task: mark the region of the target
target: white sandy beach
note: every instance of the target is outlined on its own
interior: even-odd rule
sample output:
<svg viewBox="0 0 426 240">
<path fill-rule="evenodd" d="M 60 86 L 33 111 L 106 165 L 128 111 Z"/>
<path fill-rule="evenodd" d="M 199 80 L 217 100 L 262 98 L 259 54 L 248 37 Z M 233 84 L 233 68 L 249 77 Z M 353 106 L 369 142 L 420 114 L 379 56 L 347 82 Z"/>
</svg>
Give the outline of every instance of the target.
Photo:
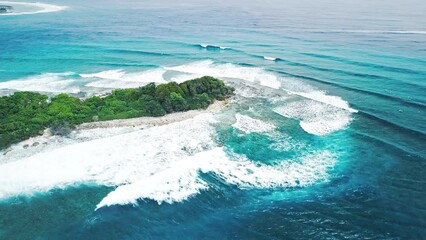
<svg viewBox="0 0 426 240">
<path fill-rule="evenodd" d="M 145 117 L 126 119 L 119 119 L 107 121 L 101 121 L 85 123 L 77 126 L 75 130 L 82 130 L 98 128 L 124 127 L 131 127 L 143 125 L 156 126 L 164 125 L 185 120 L 192 118 L 200 114 L 208 112 L 213 112 L 219 110 L 227 104 L 227 101 L 216 101 L 206 109 L 202 110 L 194 110 L 183 112 L 177 112 L 168 114 L 164 116 L 158 117 Z"/>
</svg>

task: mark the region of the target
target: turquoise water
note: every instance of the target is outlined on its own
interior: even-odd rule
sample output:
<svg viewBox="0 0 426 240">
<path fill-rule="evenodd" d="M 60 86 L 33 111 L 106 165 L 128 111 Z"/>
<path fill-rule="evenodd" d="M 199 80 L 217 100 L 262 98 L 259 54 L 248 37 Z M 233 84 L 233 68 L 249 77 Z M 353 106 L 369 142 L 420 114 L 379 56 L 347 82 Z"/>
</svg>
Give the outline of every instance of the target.
<svg viewBox="0 0 426 240">
<path fill-rule="evenodd" d="M 65 92 L 79 96 L 99 94 L 115 88 L 135 87 L 151 82 L 181 81 L 204 75 L 217 76 L 236 88 L 237 95 L 224 110 L 172 125 L 147 129 L 131 128 L 75 132 L 68 138 L 57 137 L 25 150 L 18 144 L 11 153 L 0 155 L 0 239 L 344 239 L 423 239 L 426 234 L 426 80 L 426 5 L 421 1 L 348 1 L 344 3 L 328 0 L 312 2 L 270 1 L 262 2 L 226 1 L 214 4 L 204 1 L 155 2 L 121 1 L 48 1 L 52 4 L 69 7 L 62 11 L 28 15 L 0 16 L 0 95 L 19 90 L 39 91 L 50 94 Z"/>
</svg>

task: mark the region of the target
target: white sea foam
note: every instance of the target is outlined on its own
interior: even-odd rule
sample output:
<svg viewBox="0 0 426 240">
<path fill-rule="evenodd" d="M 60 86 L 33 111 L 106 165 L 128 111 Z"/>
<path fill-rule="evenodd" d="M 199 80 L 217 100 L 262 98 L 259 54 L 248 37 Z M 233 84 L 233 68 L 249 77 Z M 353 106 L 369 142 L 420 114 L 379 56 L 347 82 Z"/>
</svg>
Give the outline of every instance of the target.
<svg viewBox="0 0 426 240">
<path fill-rule="evenodd" d="M 95 94 L 105 92 L 105 89 L 128 88 L 134 88 L 139 87 L 151 82 L 160 83 L 164 83 L 168 82 L 162 77 L 166 70 L 160 69 L 148 70 L 143 72 L 129 73 L 119 69 L 120 70 L 109 70 L 96 73 L 82 74 L 78 74 L 70 72 L 64 73 L 48 73 L 4 82 L 0 82 L 0 89 L 9 89 L 23 91 L 31 91 L 57 93 L 73 93 L 86 92 Z M 181 81 L 188 80 L 181 76 Z"/>
<path fill-rule="evenodd" d="M 56 135 L 52 136 L 46 130 L 44 135 L 40 136 L 33 137 L 29 139 L 13 145 L 10 149 L 9 147 L 7 154 L 3 155 L 4 152 L 0 151 L 0 164 L 14 161 L 32 156 L 41 152 L 48 151 L 70 145 L 78 143 L 85 142 L 97 139 L 104 138 L 127 133 L 135 131 L 141 129 L 146 128 L 146 126 L 134 126 L 130 127 L 120 127 L 102 128 L 90 129 L 79 131 L 72 131 L 69 135 L 65 136 L 60 136 Z"/>
<path fill-rule="evenodd" d="M 181 83 L 185 81 L 201 77 L 205 76 L 204 75 L 196 74 L 190 74 L 182 73 L 184 74 L 179 74 L 175 75 L 169 79 L 171 80 L 169 81 L 178 82 L 176 83 Z"/>
<path fill-rule="evenodd" d="M 10 89 L 30 91 L 52 92 L 56 93 L 61 92 L 75 93 L 84 92 L 89 94 L 103 92 L 116 88 L 132 88 L 142 86 L 150 82 L 163 83 L 171 81 L 181 82 L 194 78 L 209 75 L 217 78 L 238 80 L 239 86 L 235 93 L 248 98 L 259 97 L 269 98 L 273 104 L 285 103 L 291 95 L 296 95 L 303 98 L 298 102 L 286 104 L 287 109 L 277 111 L 284 116 L 301 120 L 300 126 L 308 132 L 313 134 L 322 135 L 344 128 L 350 123 L 351 119 L 350 113 L 357 113 L 356 109 L 351 108 L 347 102 L 339 97 L 329 95 L 310 86 L 297 79 L 287 78 L 282 78 L 261 68 L 240 66 L 233 64 L 227 64 L 215 63 L 209 60 L 170 67 L 161 68 L 139 72 L 127 72 L 121 69 L 109 70 L 93 73 L 82 74 L 68 73 L 49 73 L 17 80 L 0 83 L 0 89 Z M 272 96 L 268 93 L 275 89 L 281 89 L 290 96 L 282 94 Z M 305 109 L 292 109 L 300 105 Z"/>
<path fill-rule="evenodd" d="M 321 91 L 298 92 L 292 92 L 290 91 L 289 93 L 301 96 L 305 98 L 313 100 L 319 102 L 334 106 L 338 108 L 344 109 L 350 112 L 355 113 L 359 111 L 350 107 L 348 102 L 342 99 L 341 97 L 328 95 L 325 92 Z"/>
<path fill-rule="evenodd" d="M 119 204 L 135 204 L 137 200 L 142 198 L 155 200 L 160 203 L 165 202 L 169 203 L 182 201 L 204 189 L 209 189 L 209 184 L 199 177 L 199 172 L 206 173 L 213 173 L 228 183 L 235 185 L 241 188 L 258 188 L 287 187 L 308 186 L 320 180 L 325 180 L 327 177 L 327 171 L 334 165 L 335 159 L 328 151 L 317 152 L 303 157 L 297 161 L 282 161 L 280 165 L 272 166 L 255 163 L 241 156 L 234 158 L 230 157 L 222 148 L 215 148 L 183 159 L 176 162 L 167 169 L 142 180 L 126 185 L 120 186 L 101 201 L 97 206 L 97 208 Z"/>
<path fill-rule="evenodd" d="M 120 69 L 116 69 L 118 70 L 112 70 L 102 71 L 97 73 L 87 74 L 80 74 L 81 77 L 86 78 L 96 78 L 107 79 L 116 80 L 120 80 L 125 74 L 124 70 Z"/>
<path fill-rule="evenodd" d="M 163 74 L 167 71 L 160 69 L 148 70 L 143 72 L 127 73 L 123 70 L 119 69 L 117 70 L 109 70 L 96 73 L 92 74 L 80 74 L 81 77 L 93 79 L 94 80 L 85 85 L 89 87 L 104 88 L 127 88 L 138 87 L 152 82 L 159 83 L 164 83 L 168 82 L 163 78 Z"/>
<path fill-rule="evenodd" d="M 105 89 L 124 88 L 132 88 L 142 86 L 150 82 L 161 83 L 172 81 L 182 82 L 194 78 L 208 75 L 219 78 L 230 78 L 262 85 L 274 89 L 279 89 L 281 85 L 281 78 L 260 68 L 239 66 L 232 64 L 216 64 L 209 60 L 206 61 L 200 61 L 178 66 L 153 69 L 140 72 L 127 72 L 122 69 L 114 69 L 93 73 L 76 74 L 74 73 L 48 73 L 0 83 L 0 89 L 7 89 L 31 91 L 52 92 L 65 92 L 69 93 L 105 91 Z"/>
<path fill-rule="evenodd" d="M 60 6 L 56 5 L 37 2 L 24 2 L 4 1 L 0 1 L 0 4 L 5 5 L 10 5 L 14 7 L 15 8 L 20 6 L 25 7 L 31 7 L 35 9 L 31 11 L 25 11 L 13 12 L 4 14 L 0 14 L 0 16 L 21 15 L 37 14 L 61 11 L 67 8 L 66 6 Z"/>
<path fill-rule="evenodd" d="M 279 60 L 277 59 L 278 58 L 265 56 L 263 57 L 265 60 L 274 61 Z"/>
<path fill-rule="evenodd" d="M 273 110 L 279 114 L 289 118 L 294 118 L 300 120 L 300 126 L 307 132 L 311 134 L 318 135 L 325 135 L 335 131 L 343 129 L 347 127 L 350 123 L 352 119 L 351 116 L 351 112 L 344 109 L 316 101 L 310 100 L 304 100 L 287 103 L 282 106 Z"/>
<path fill-rule="evenodd" d="M 274 142 L 273 143 L 269 145 L 269 148 L 276 151 L 280 151 L 280 152 L 293 150 L 296 151 L 302 151 L 307 148 L 306 144 L 303 142 L 295 140 L 295 139 L 288 135 L 281 132 L 275 131 L 267 133 L 268 138 L 272 140 Z"/>
<path fill-rule="evenodd" d="M 261 120 L 255 119 L 245 115 L 240 114 L 236 114 L 236 122 L 232 125 L 233 127 L 242 131 L 246 133 L 249 133 L 258 132 L 258 133 L 271 131 L 272 130 L 276 128 L 273 124 L 265 122 Z"/>
<path fill-rule="evenodd" d="M 123 133 L 115 136 L 107 136 L 87 141 L 64 144 L 59 147 L 28 156 L 24 156 L 15 161 L 0 164 L 0 199 L 23 194 L 29 194 L 48 191 L 54 188 L 61 188 L 81 184 L 97 184 L 118 187 L 99 203 L 98 207 L 120 204 L 136 203 L 137 199 L 150 199 L 160 202 L 178 202 L 186 199 L 210 187 L 198 173 L 213 173 L 224 181 L 241 188 L 301 187 L 311 185 L 317 182 L 326 180 L 328 171 L 334 164 L 335 158 L 329 151 L 320 151 L 309 153 L 297 159 L 285 159 L 276 165 L 267 165 L 251 161 L 244 156 L 227 153 L 222 147 L 218 147 L 214 140 L 214 128 L 211 124 L 216 122 L 211 114 L 205 114 L 192 119 L 168 125 Z"/>
<path fill-rule="evenodd" d="M 61 188 L 77 184 L 88 183 L 93 183 L 110 186 L 120 185 L 135 182 L 167 169 L 170 165 L 182 158 L 210 148 L 214 145 L 211 135 L 214 130 L 210 123 L 214 120 L 210 114 L 204 114 L 189 120 L 164 126 L 151 128 L 83 142 L 78 142 L 40 153 L 0 165 L 0 199 L 20 194 L 29 194 L 47 191 L 54 188 Z"/>
<path fill-rule="evenodd" d="M 0 82 L 0 89 L 11 89 L 23 91 L 53 92 L 54 93 L 64 92 L 71 93 L 77 93 L 81 90 L 76 79 L 73 78 L 74 73 L 70 72 L 68 73 L 48 73 L 16 80 L 3 82 Z"/>
<path fill-rule="evenodd" d="M 279 78 L 275 75 L 267 72 L 261 68 L 251 67 L 247 67 L 239 66 L 232 64 L 216 64 L 210 60 L 200 61 L 178 66 L 164 68 L 167 70 L 179 71 L 179 72 L 211 76 L 219 78 L 228 78 L 239 79 L 256 83 L 260 84 L 260 85 L 276 89 L 278 89 L 281 85 Z"/>
<path fill-rule="evenodd" d="M 300 120 L 300 126 L 308 133 L 316 135 L 324 135 L 346 128 L 352 120 L 351 113 L 356 113 L 359 111 L 350 107 L 348 102 L 337 96 L 328 95 L 324 92 L 307 87 L 304 91 L 296 91 L 286 90 L 287 93 L 291 95 L 296 95 L 303 98 L 300 99 L 294 98 L 292 100 L 287 97 L 280 97 L 276 99 L 271 98 L 270 102 L 282 105 L 274 109 L 274 111 L 288 118 L 292 118 Z"/>
</svg>

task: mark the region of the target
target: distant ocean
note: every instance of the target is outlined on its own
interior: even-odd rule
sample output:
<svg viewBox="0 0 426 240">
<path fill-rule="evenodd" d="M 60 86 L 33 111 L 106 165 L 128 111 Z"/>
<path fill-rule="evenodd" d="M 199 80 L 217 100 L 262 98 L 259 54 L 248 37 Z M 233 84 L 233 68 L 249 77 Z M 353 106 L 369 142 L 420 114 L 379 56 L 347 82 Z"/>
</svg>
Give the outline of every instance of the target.
<svg viewBox="0 0 426 240">
<path fill-rule="evenodd" d="M 339 239 L 425 239 L 426 230 L 426 3 L 419 1 L 324 0 L 316 1 L 174 1 L 100 0 L 84 1 L 50 0 L 44 4 L 18 4 L 0 1 L 0 5 L 16 6 L 15 11 L 26 14 L 0 15 L 0 95 L 6 95 L 16 91 L 36 91 L 52 95 L 63 92 L 82 97 L 108 92 L 112 89 L 136 87 L 149 83 L 179 82 L 207 75 L 217 77 L 236 88 L 236 95 L 222 111 L 198 116 L 190 120 L 152 128 L 129 127 L 76 131 L 67 137 L 54 137 L 26 150 L 19 145 L 7 154 L 0 153 L 0 239 Z"/>
</svg>

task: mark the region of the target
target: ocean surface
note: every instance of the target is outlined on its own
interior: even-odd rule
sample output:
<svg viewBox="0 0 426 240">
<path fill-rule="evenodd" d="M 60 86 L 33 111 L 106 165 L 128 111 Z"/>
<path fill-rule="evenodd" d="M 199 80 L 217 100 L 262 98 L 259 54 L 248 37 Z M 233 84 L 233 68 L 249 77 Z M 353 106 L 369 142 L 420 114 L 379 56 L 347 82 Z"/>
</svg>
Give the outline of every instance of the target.
<svg viewBox="0 0 426 240">
<path fill-rule="evenodd" d="M 0 95 L 6 95 L 16 91 L 38 91 L 52 95 L 65 92 L 81 97 L 104 93 L 116 88 L 136 87 L 152 82 L 183 81 L 205 75 L 217 77 L 236 88 L 236 95 L 222 111 L 203 114 L 185 121 L 157 127 L 128 127 L 75 131 L 70 136 L 41 139 L 39 145 L 24 149 L 19 143 L 8 153 L 0 152 L 0 239 L 295 239 L 426 239 L 426 3 L 422 1 L 336 0 L 302 1 L 215 1 L 59 0 L 42 3 L 18 4 L 0 1 L 0 5 L 15 5 L 16 14 L 0 15 Z"/>
</svg>

